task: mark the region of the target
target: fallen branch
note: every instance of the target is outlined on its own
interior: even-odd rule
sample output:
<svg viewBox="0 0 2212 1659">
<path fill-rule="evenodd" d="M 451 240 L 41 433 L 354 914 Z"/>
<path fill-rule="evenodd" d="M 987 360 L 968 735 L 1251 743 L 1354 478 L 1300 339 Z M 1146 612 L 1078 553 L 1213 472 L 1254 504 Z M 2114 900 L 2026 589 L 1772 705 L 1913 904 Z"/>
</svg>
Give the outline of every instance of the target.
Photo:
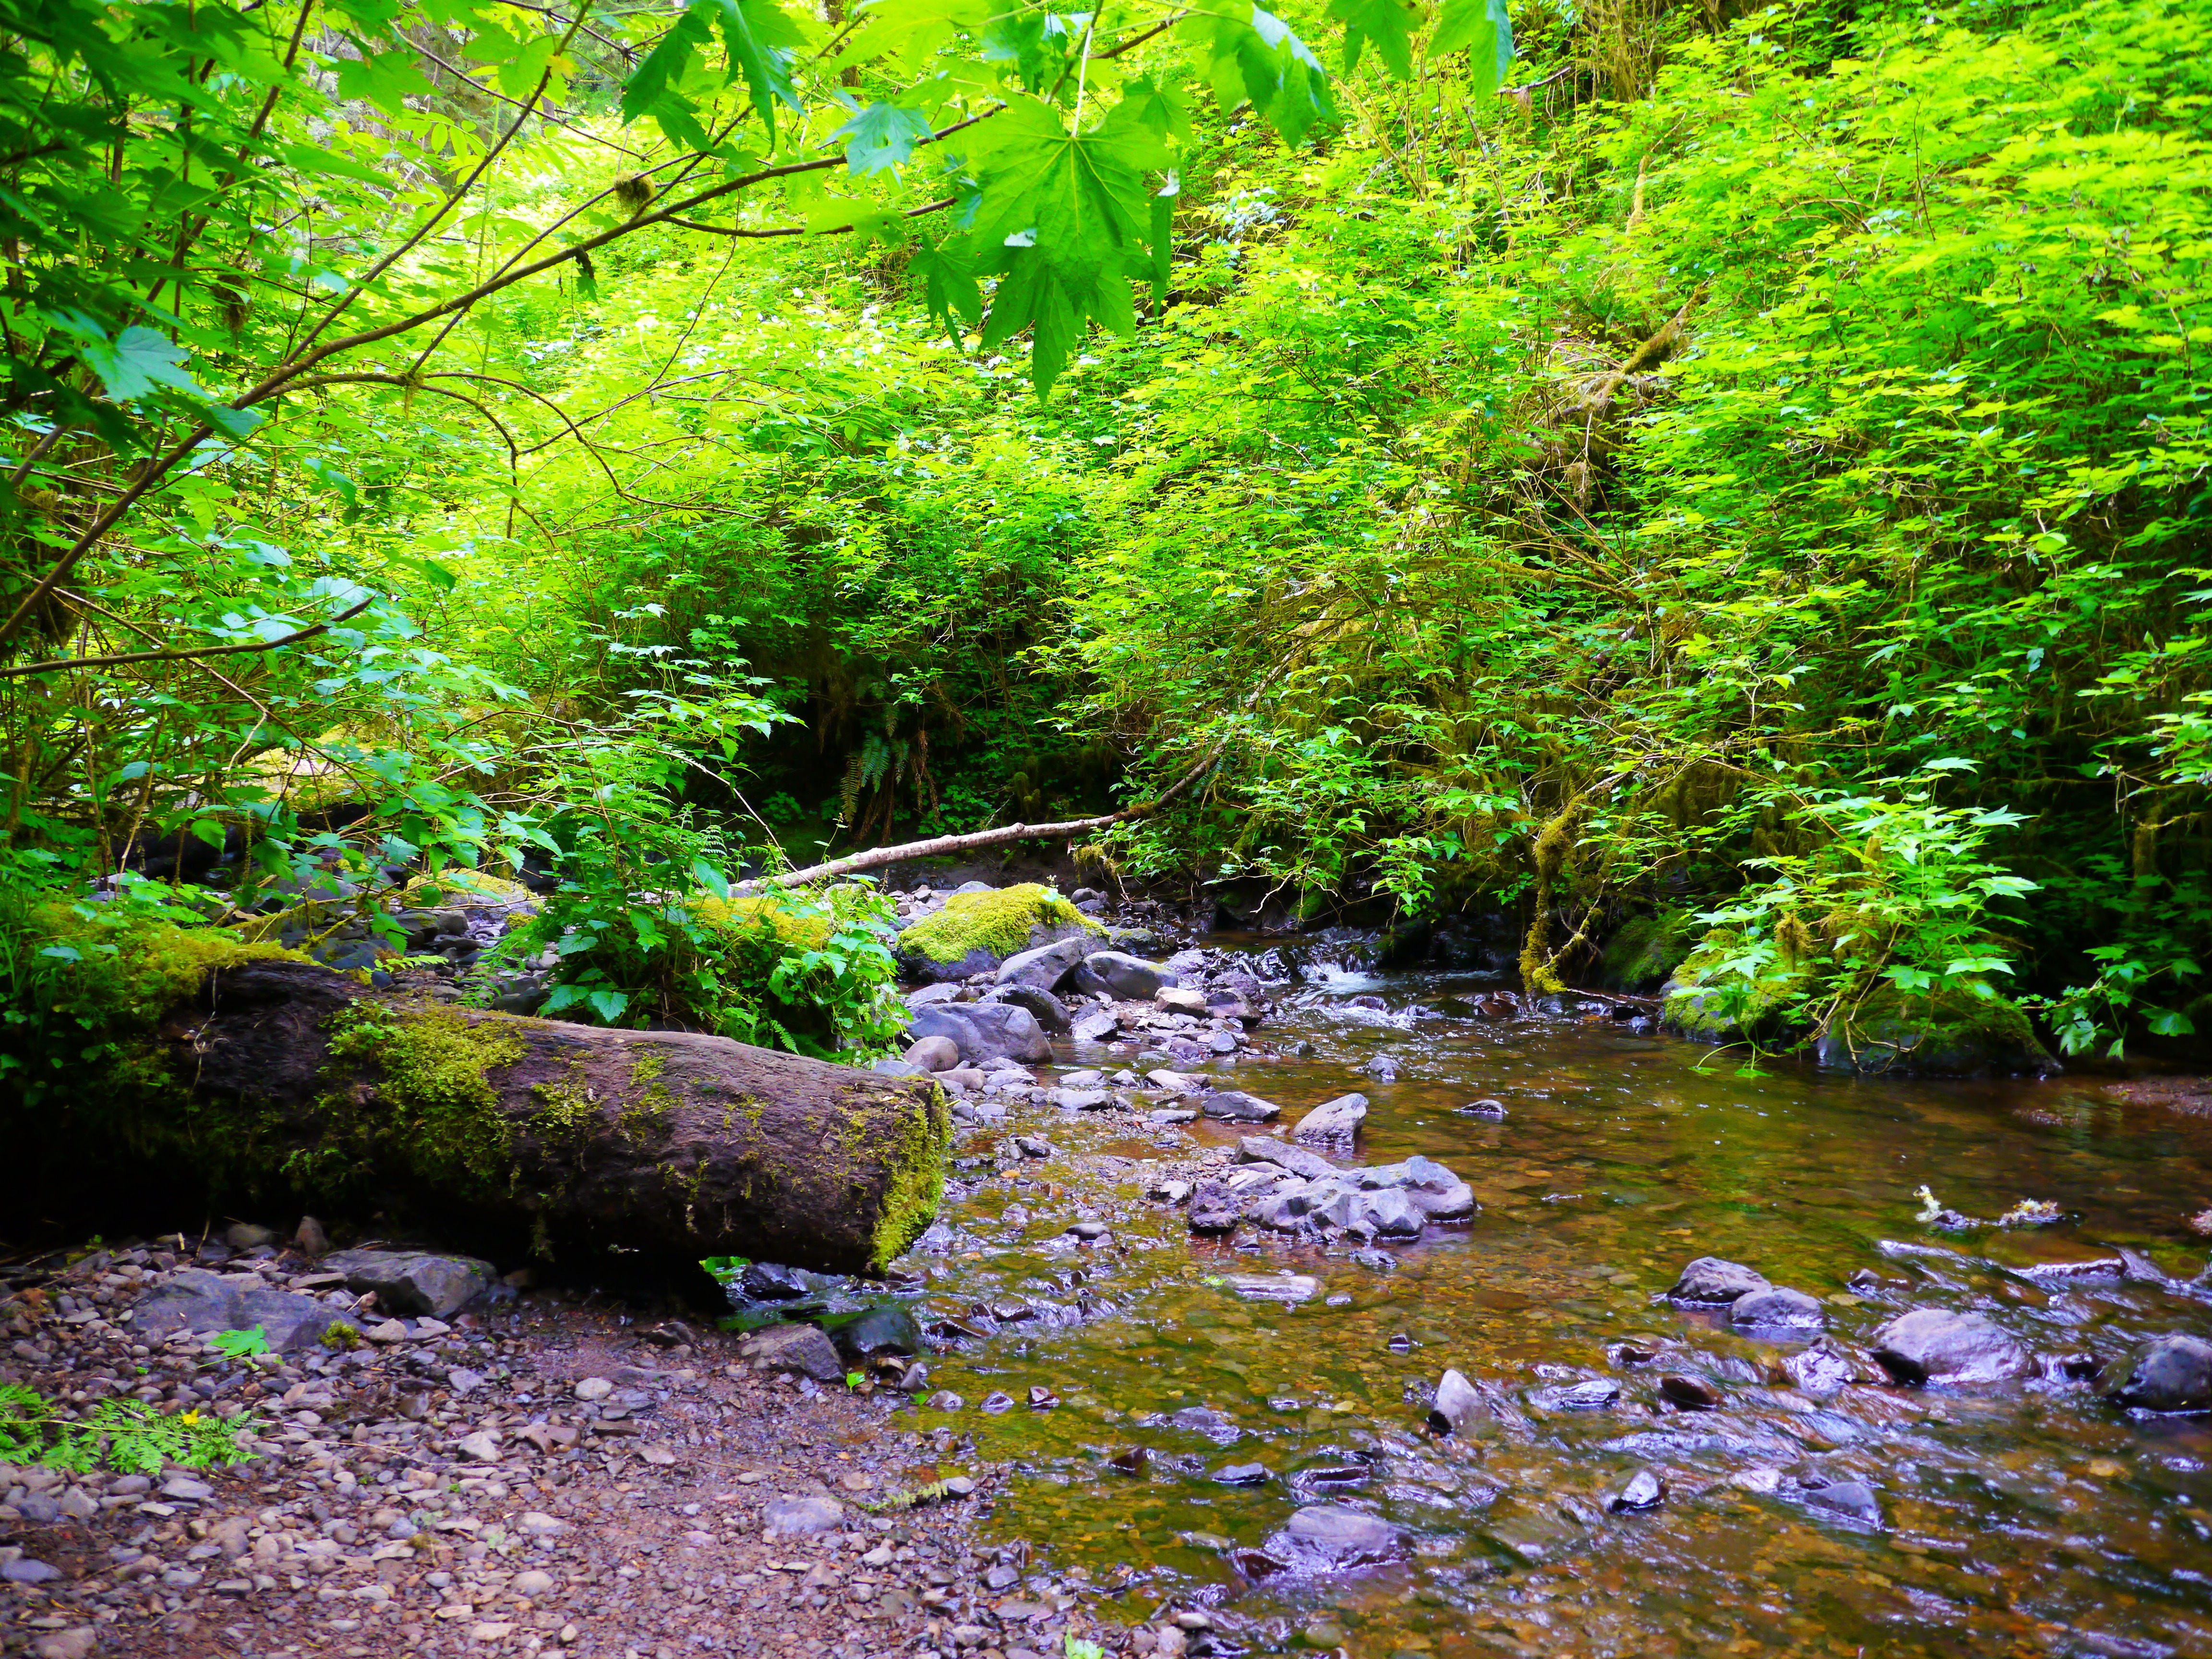
<svg viewBox="0 0 2212 1659">
<path fill-rule="evenodd" d="M 944 836 L 874 849 L 787 872 L 757 878 L 733 884 L 733 890 L 744 891 L 828 879 L 914 859 L 975 851 L 1026 840 L 1066 839 L 1150 815 L 1179 796 L 1220 760 L 1234 732 L 1224 735 L 1195 767 L 1154 799 L 1129 806 L 1112 814 L 1046 824 L 1019 823 L 966 834 Z"/>
<path fill-rule="evenodd" d="M 1710 283 L 1700 283 L 1676 313 L 1623 363 L 1603 377 L 1588 395 L 1587 406 L 1593 415 L 1607 412 L 1619 387 L 1631 376 L 1656 367 L 1675 354 L 1685 336 L 1687 319 L 1706 294 Z"/>
</svg>

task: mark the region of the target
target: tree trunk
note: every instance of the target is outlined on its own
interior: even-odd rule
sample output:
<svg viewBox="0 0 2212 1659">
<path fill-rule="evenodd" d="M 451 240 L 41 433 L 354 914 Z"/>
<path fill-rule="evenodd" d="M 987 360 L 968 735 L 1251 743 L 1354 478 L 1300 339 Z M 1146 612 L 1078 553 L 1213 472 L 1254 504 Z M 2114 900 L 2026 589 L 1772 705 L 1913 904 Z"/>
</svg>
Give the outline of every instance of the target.
<svg viewBox="0 0 2212 1659">
<path fill-rule="evenodd" d="M 221 1188 L 283 1186 L 317 1201 L 398 1200 L 447 1231 L 522 1244 L 558 1262 L 565 1251 L 610 1250 L 653 1261 L 733 1254 L 846 1273 L 882 1269 L 929 1223 L 941 1195 L 951 1123 L 943 1092 L 929 1080 L 898 1079 L 703 1035 L 614 1030 L 466 1009 L 396 993 L 370 994 L 350 976 L 307 963 L 256 960 L 210 974 L 197 1006 L 175 1011 L 161 1031 L 189 1097 L 184 1155 Z"/>
</svg>

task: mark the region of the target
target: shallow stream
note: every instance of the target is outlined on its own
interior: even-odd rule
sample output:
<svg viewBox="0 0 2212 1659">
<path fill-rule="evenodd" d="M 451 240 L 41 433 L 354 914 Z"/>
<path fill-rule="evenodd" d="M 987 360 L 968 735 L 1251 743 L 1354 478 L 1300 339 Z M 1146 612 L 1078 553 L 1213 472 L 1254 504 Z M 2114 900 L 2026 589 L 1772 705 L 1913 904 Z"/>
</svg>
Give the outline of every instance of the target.
<svg viewBox="0 0 2212 1659">
<path fill-rule="evenodd" d="M 995 1331 L 931 1362 L 931 1382 L 964 1396 L 963 1410 L 917 1413 L 947 1456 L 1009 1462 L 1020 1474 L 988 1524 L 998 1538 L 1030 1540 L 1041 1565 L 1088 1571 L 1132 1620 L 1197 1607 L 1218 1616 L 1201 1651 L 1347 1646 L 1358 1659 L 1449 1659 L 1455 1654 L 2212 1654 L 2212 1420 L 2130 1419 L 2082 1382 L 2051 1379 L 1949 1391 L 1856 1384 L 1820 1395 L 1790 1386 L 1788 1344 L 1753 1341 L 1662 1297 L 1688 1258 L 1715 1254 L 1820 1298 L 1847 1347 L 1910 1305 L 1985 1311 L 2041 1356 L 2093 1355 L 2110 1368 L 2147 1334 L 2212 1328 L 2212 1291 L 2183 1220 L 2212 1200 L 2212 1121 L 2117 1103 L 2075 1080 L 1942 1085 L 1745 1074 L 1698 1046 L 1627 1033 L 1606 1018 L 1490 1023 L 1431 1012 L 1495 984 L 1462 975 L 1322 971 L 1273 989 L 1268 1036 L 1314 1045 L 1311 1057 L 1235 1066 L 1236 1085 L 1298 1111 L 1356 1087 L 1373 1103 L 1356 1162 L 1430 1155 L 1472 1183 L 1483 1208 L 1469 1224 L 1433 1229 L 1385 1273 L 1315 1249 L 1194 1240 L 1179 1210 L 1144 1196 L 1163 1164 L 1237 1132 L 1202 1122 L 1179 1130 L 1021 1108 L 1011 1127 L 972 1135 L 959 1189 L 921 1262 L 933 1275 L 922 1316 Z M 1246 1576 L 1238 1557 L 1314 1502 L 1362 1508 L 1403 1529 L 1404 1559 L 1344 1577 Z M 1427 1393 L 1447 1366 L 1496 1388 L 1505 1409 L 1465 1439 L 1424 1428 Z M 2056 1200 L 2063 1225 L 1947 1236 L 1917 1219 L 1923 1182 L 1956 1211 L 1994 1218 L 2023 1198 Z M 1319 1293 L 1293 1304 L 1246 1298 L 1227 1278 L 1282 1271 L 1319 1279 Z M 1879 1522 L 1823 1510 L 1806 1492 L 1834 1480 L 1862 1480 L 1879 1499 Z M 2132 1273 L 2040 1284 L 2023 1268 L 2112 1255 L 2136 1251 Z M 1670 1372 L 1717 1384 L 1719 1410 L 1677 1411 L 1656 1386 Z M 1616 1513 L 1607 1501 L 1645 1468 L 1668 1487 L 1657 1508 Z M 1048 1136 L 1053 1158 L 993 1161 L 1009 1129 Z M 1593 1377 L 1620 1385 L 1609 1408 L 1565 1407 L 1559 1393 Z M 1109 1240 L 1084 1244 L 1064 1231 L 1081 1217 L 1108 1223 Z M 1377 1085 L 1355 1069 L 1385 1051 L 1401 1078 Z M 1455 1114 L 1483 1096 L 1505 1103 L 1503 1122 Z M 1088 1048 L 1077 1063 L 1128 1060 Z"/>
</svg>

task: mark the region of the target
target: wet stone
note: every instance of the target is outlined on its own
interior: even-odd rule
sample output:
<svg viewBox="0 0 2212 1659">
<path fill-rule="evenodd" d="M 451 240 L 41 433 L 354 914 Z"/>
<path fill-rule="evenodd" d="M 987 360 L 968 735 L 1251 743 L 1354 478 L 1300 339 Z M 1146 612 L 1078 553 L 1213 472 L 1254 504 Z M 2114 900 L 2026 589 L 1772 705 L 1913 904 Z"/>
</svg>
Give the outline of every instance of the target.
<svg viewBox="0 0 2212 1659">
<path fill-rule="evenodd" d="M 2029 1355 L 2008 1334 L 1984 1316 L 1917 1308 L 1888 1322 L 1874 1334 L 1873 1356 L 1897 1381 L 1909 1384 L 1955 1384 L 1996 1382 L 2022 1376 L 2034 1368 Z"/>
<path fill-rule="evenodd" d="M 1636 1472 L 1623 1486 L 1607 1499 L 1607 1507 L 1614 1513 L 1653 1508 L 1662 1503 L 1667 1494 L 1666 1486 L 1658 1475 L 1650 1469 L 1642 1469 Z"/>
<path fill-rule="evenodd" d="M 1699 1305 L 1728 1305 L 1747 1295 L 1773 1289 L 1767 1279 L 1757 1272 L 1741 1264 L 1710 1256 L 1698 1258 L 1688 1263 L 1668 1294 L 1674 1301 Z"/>
<path fill-rule="evenodd" d="M 1294 1570 L 1315 1572 L 1340 1572 L 1391 1560 L 1401 1553 L 1401 1534 L 1382 1518 L 1340 1504 L 1319 1504 L 1300 1509 L 1291 1516 L 1286 1526 L 1267 1540 L 1266 1552 Z"/>
<path fill-rule="evenodd" d="M 1750 1292 L 1736 1299 L 1729 1307 L 1729 1322 L 1739 1329 L 1778 1333 L 1815 1333 L 1826 1328 L 1826 1315 L 1820 1304 L 1812 1297 L 1791 1289 L 1778 1287 Z"/>
<path fill-rule="evenodd" d="M 2128 1407 L 2158 1413 L 2190 1413 L 2212 1411 L 2212 1342 L 2188 1334 L 2172 1334 L 2153 1340 L 2136 1354 L 2125 1379 L 2112 1395 L 2115 1401 Z"/>
</svg>

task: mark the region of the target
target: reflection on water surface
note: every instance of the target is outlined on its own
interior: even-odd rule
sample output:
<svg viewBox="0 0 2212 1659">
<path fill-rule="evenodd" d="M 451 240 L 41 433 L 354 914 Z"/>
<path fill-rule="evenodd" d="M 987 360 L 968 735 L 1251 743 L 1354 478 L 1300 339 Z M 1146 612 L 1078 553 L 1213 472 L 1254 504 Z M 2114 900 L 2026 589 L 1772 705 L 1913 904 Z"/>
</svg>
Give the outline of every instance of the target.
<svg viewBox="0 0 2212 1659">
<path fill-rule="evenodd" d="M 1484 1208 L 1470 1225 L 1431 1233 L 1385 1274 L 1310 1248 L 1192 1240 L 1177 1211 L 1143 1195 L 1164 1167 L 1235 1133 L 1201 1122 L 1183 1130 L 1017 1108 L 1015 1127 L 1048 1134 L 1055 1157 L 989 1162 L 1006 1130 L 975 1134 L 946 1247 L 927 1255 L 933 1314 L 1020 1298 L 1035 1311 L 931 1366 L 967 1409 L 917 1413 L 942 1444 L 1022 1472 L 988 1528 L 1113 1586 L 1133 1621 L 1166 1606 L 1214 1609 L 1219 1652 L 1346 1644 L 1359 1659 L 1467 1654 L 2212 1654 L 2212 1419 L 2130 1419 L 2081 1383 L 2042 1379 L 1971 1391 L 1792 1382 L 1792 1345 L 1753 1341 L 1661 1298 L 1688 1258 L 1723 1255 L 1820 1299 L 1845 1352 L 1908 1305 L 1984 1311 L 2042 1356 L 2093 1356 L 2110 1368 L 2148 1334 L 2212 1328 L 2184 1218 L 2212 1200 L 2212 1122 L 2115 1103 L 2080 1081 L 1899 1084 L 1742 1074 L 1696 1046 L 1626 1034 L 1611 1023 L 1483 1022 L 1444 1013 L 1485 982 L 1431 975 L 1339 975 L 1279 994 L 1268 1032 L 1312 1042 L 1314 1058 L 1239 1066 L 1236 1085 L 1297 1111 L 1356 1086 L 1373 1102 L 1358 1161 L 1430 1155 L 1472 1183 Z M 1351 1504 L 1402 1529 L 1404 1559 L 1349 1576 L 1249 1577 L 1240 1570 L 1302 1504 Z M 1945 1236 L 1917 1221 L 1923 1182 L 1956 1211 L 1993 1218 L 2024 1197 L 2057 1200 L 2070 1218 L 2057 1227 Z M 1447 1366 L 1494 1388 L 1498 1411 L 1466 1438 L 1438 1438 L 1422 1426 L 1429 1391 Z M 1225 1277 L 1279 1270 L 1317 1278 L 1322 1293 L 1296 1304 L 1240 1298 Z M 2135 1252 L 2129 1273 L 2039 1280 L 2027 1268 L 2112 1256 Z M 1814 1489 L 1856 1480 L 1872 1492 L 1879 1519 L 1822 1504 Z M 1711 1385 L 1719 1409 L 1680 1410 L 1658 1386 L 1668 1374 Z M 976 1401 L 1045 1385 L 1059 1407 L 981 1414 Z M 1657 1508 L 1610 1507 L 1640 1469 L 1665 1483 Z M 1562 1397 L 1590 1378 L 1619 1384 L 1612 1407 L 1577 1409 Z M 1063 1232 L 1079 1217 L 1109 1223 L 1109 1243 L 1081 1245 Z M 1506 1103 L 1502 1123 L 1455 1115 L 1480 1095 Z M 1401 1079 L 1380 1085 L 1355 1069 L 1385 1052 Z"/>
</svg>

